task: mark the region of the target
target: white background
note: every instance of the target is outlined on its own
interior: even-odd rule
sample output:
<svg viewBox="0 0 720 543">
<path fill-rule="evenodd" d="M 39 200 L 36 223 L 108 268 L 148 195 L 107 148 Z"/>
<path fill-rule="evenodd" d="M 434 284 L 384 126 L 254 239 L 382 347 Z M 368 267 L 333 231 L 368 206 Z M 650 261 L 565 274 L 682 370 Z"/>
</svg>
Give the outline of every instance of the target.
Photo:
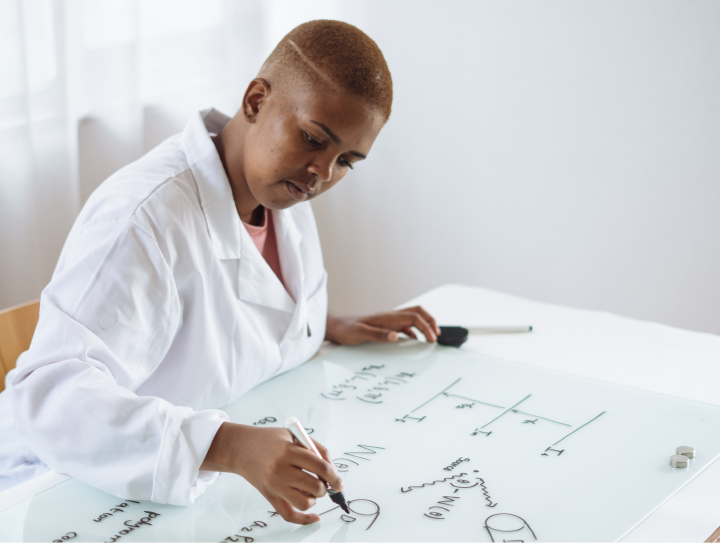
<svg viewBox="0 0 720 543">
<path fill-rule="evenodd" d="M 315 205 L 329 272 L 332 305 L 340 309 L 364 311 L 391 307 L 437 285 L 452 282 L 483 286 L 543 301 L 608 311 L 683 327 L 720 333 L 720 4 L 688 2 L 541 2 L 413 2 L 363 2 L 360 16 L 344 10 L 339 14 L 362 27 L 380 44 L 392 70 L 395 86 L 394 112 L 367 162 Z"/>
<path fill-rule="evenodd" d="M 330 278 L 331 309 L 357 313 L 390 308 L 441 283 L 461 282 L 564 305 L 598 309 L 702 331 L 720 332 L 720 4 L 714 1 L 410 1 L 222 1 L 98 0 L 94 2 L 34 0 L 23 3 L 25 27 L 7 23 L 8 29 L 26 28 L 17 48 L 4 47 L 3 63 L 15 53 L 29 62 L 50 49 L 55 62 L 24 74 L 25 101 L 0 97 L 0 203 L 0 308 L 35 298 L 49 278 L 63 240 L 82 201 L 105 177 L 183 127 L 194 110 L 212 105 L 231 114 L 238 105 L 245 86 L 277 41 L 296 24 L 316 18 L 338 18 L 357 25 L 380 44 L 394 76 L 394 112 L 366 161 L 314 204 Z M 52 7 L 51 17 L 30 30 L 29 5 Z M 37 37 L 52 35 L 48 44 Z"/>
</svg>

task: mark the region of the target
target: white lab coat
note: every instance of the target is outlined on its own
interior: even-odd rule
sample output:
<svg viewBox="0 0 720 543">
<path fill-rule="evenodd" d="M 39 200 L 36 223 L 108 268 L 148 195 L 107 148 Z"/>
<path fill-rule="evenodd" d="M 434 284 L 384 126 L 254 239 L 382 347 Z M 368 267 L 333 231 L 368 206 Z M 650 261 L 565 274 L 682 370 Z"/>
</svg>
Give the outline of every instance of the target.
<svg viewBox="0 0 720 543">
<path fill-rule="evenodd" d="M 110 177 L 92 194 L 71 230 L 52 279 L 41 295 L 40 318 L 30 350 L 21 356 L 0 402 L 0 478 L 16 481 L 37 472 L 39 462 L 117 496 L 181 505 L 189 505 L 218 474 L 198 471 L 217 429 L 228 417 L 219 409 L 256 385 L 311 358 L 324 339 L 327 311 L 326 277 L 317 230 L 309 202 L 273 214 L 285 289 L 259 252 L 238 217 L 228 180 L 208 132 L 219 132 L 230 119 L 213 109 L 198 113 L 184 131 Z"/>
</svg>

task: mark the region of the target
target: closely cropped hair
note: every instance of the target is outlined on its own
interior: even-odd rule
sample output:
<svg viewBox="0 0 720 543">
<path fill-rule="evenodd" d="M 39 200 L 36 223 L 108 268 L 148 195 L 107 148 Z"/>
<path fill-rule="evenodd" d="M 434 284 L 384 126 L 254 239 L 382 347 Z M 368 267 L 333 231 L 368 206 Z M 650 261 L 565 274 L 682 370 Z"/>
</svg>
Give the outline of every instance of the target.
<svg viewBox="0 0 720 543">
<path fill-rule="evenodd" d="M 339 87 L 368 101 L 370 105 L 377 107 L 387 121 L 391 112 L 393 92 L 391 75 L 383 55 L 376 43 L 362 31 L 350 24 L 331 20 L 315 20 L 297 26 L 282 39 L 264 63 L 259 75 L 267 78 L 270 84 L 282 86 L 303 81 L 313 84 L 323 83 Z"/>
</svg>

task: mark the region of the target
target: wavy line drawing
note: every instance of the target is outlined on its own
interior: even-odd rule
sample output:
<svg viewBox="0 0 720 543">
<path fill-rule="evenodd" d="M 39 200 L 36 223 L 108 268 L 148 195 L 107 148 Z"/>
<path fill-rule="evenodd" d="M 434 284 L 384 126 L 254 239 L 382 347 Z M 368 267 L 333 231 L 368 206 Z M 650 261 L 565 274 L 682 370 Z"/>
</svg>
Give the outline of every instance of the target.
<svg viewBox="0 0 720 543">
<path fill-rule="evenodd" d="M 404 493 L 409 492 L 414 489 L 418 489 L 427 486 L 431 486 L 437 483 L 441 483 L 450 480 L 467 475 L 467 473 L 460 473 L 453 476 L 445 478 L 441 480 L 436 480 L 430 483 L 424 483 L 418 486 L 408 486 L 407 489 L 400 488 L 401 492 Z"/>
<path fill-rule="evenodd" d="M 495 507 L 497 504 L 497 502 L 493 504 L 484 481 L 482 478 L 476 477 L 480 482 L 480 485 L 482 489 L 485 496 L 485 500 L 487 501 L 486 507 Z"/>
</svg>

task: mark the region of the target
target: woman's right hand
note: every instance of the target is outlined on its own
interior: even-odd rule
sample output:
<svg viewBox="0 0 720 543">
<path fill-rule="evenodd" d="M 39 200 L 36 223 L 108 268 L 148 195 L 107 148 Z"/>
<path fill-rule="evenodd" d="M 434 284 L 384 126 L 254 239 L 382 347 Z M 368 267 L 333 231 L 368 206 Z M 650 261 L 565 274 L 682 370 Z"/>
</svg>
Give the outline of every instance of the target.
<svg viewBox="0 0 720 543">
<path fill-rule="evenodd" d="M 294 442 L 289 431 L 284 428 L 262 428 L 225 422 L 220 427 L 200 468 L 200 470 L 230 472 L 240 475 L 257 488 L 287 523 L 309 524 L 320 521 L 319 515 L 299 513 L 310 509 L 318 499 L 327 493 L 327 486 L 310 472 L 330 484 L 331 488 L 338 491 L 342 490 L 342 481 L 329 458 L 327 448 L 314 441 L 324 460 Z"/>
</svg>

